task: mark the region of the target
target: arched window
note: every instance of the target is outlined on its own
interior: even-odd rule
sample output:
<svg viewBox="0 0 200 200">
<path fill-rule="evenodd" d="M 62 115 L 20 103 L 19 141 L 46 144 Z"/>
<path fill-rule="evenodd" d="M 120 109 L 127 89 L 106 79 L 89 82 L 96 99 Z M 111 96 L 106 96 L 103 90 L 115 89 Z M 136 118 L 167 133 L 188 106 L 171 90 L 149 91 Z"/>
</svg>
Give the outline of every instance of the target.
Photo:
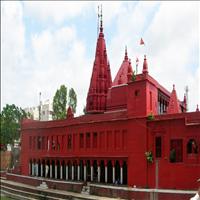
<svg viewBox="0 0 200 200">
<path fill-rule="evenodd" d="M 187 144 L 187 153 L 189 154 L 193 153 L 197 154 L 198 152 L 198 147 L 197 143 L 194 139 L 190 139 Z"/>
<path fill-rule="evenodd" d="M 170 162 L 173 163 L 179 162 L 183 162 L 183 143 L 182 139 L 172 139 L 170 142 L 170 155 L 169 153 L 170 158 Z"/>
</svg>

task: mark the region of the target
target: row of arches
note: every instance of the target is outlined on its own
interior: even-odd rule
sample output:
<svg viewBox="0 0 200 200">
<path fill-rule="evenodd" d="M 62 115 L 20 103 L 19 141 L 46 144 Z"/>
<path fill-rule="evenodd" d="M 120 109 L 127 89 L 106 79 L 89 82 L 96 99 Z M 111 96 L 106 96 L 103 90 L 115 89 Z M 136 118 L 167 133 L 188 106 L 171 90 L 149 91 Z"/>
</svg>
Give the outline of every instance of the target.
<svg viewBox="0 0 200 200">
<path fill-rule="evenodd" d="M 122 184 L 127 185 L 127 162 L 124 160 L 74 160 L 76 161 L 70 160 L 67 161 L 63 160 L 52 160 L 46 159 L 48 160 L 42 159 L 37 160 L 32 158 L 29 163 L 29 175 L 53 179 L 67 180 L 78 181 L 86 181 L 103 183 L 118 184 Z"/>
</svg>

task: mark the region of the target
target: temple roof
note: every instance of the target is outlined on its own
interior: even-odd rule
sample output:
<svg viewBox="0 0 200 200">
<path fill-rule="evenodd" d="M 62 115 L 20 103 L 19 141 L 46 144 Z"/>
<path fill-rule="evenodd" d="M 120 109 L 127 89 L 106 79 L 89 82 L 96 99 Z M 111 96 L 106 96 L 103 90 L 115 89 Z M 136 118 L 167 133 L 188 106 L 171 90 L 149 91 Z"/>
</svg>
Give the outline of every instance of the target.
<svg viewBox="0 0 200 200">
<path fill-rule="evenodd" d="M 128 81 L 128 76 L 131 75 L 132 77 L 133 72 L 130 60 L 129 58 L 128 60 L 127 49 L 125 49 L 125 54 L 124 59 L 118 72 L 117 73 L 117 74 L 112 84 L 112 86 L 114 86 L 122 84 L 126 84 L 129 80 Z"/>
</svg>

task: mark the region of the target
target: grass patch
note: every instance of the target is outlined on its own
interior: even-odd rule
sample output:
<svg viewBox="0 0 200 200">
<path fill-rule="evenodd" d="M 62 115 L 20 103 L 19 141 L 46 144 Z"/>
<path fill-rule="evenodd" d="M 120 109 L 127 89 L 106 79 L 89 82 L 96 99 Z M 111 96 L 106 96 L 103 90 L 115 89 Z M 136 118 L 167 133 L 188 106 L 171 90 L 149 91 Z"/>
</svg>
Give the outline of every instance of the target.
<svg viewBox="0 0 200 200">
<path fill-rule="evenodd" d="M 0 196 L 0 200 L 14 200 L 12 198 L 4 196 Z"/>
</svg>

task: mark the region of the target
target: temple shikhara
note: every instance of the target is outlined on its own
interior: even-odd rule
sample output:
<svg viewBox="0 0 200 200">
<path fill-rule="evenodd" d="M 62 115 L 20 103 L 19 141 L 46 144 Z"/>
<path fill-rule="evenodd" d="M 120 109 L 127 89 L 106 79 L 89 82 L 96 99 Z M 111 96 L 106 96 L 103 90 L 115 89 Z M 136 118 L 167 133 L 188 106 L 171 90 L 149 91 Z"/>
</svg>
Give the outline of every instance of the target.
<svg viewBox="0 0 200 200">
<path fill-rule="evenodd" d="M 170 92 L 161 85 L 150 75 L 151 66 L 148 66 L 148 56 L 144 55 L 143 66 L 142 72 L 138 75 L 135 71 L 128 56 L 127 47 L 125 51 L 121 66 L 114 79 L 111 78 L 111 68 L 108 59 L 102 21 L 101 20 L 92 72 L 86 102 L 86 113 L 78 117 L 74 117 L 71 107 L 66 110 L 66 120 L 45 121 L 23 120 L 21 128 L 21 150 L 20 171 L 21 175 L 33 177 L 42 177 L 46 179 L 58 180 L 76 182 L 87 182 L 105 185 L 115 184 L 141 188 L 186 189 L 196 189 L 196 181 L 200 175 L 200 113 L 198 109 L 194 112 L 187 112 L 187 101 L 185 96 L 183 95 L 181 100 L 178 99 L 175 85 L 173 85 Z"/>
</svg>

